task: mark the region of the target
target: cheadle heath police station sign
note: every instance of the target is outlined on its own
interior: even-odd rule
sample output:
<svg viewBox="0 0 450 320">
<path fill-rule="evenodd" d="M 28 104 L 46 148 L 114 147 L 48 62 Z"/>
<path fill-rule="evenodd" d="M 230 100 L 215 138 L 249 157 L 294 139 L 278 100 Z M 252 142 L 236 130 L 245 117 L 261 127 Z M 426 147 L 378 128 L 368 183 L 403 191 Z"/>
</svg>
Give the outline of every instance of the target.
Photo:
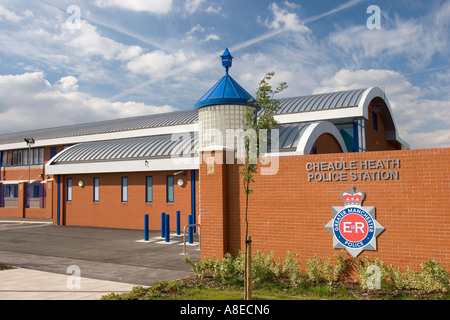
<svg viewBox="0 0 450 320">
<path fill-rule="evenodd" d="M 355 191 L 353 187 L 351 191 L 343 191 L 341 195 L 346 207 L 332 207 L 333 218 L 327 223 L 325 227 L 333 236 L 333 247 L 337 249 L 346 249 L 352 256 L 356 257 L 364 250 L 371 250 L 376 251 L 377 247 L 376 238 L 384 231 L 384 227 L 375 220 L 375 207 L 362 207 L 361 205 L 365 197 L 364 191 Z"/>
<path fill-rule="evenodd" d="M 310 162 L 306 163 L 307 177 L 309 183 L 313 181 L 320 182 L 357 181 L 382 180 L 399 180 L 399 176 L 400 160 L 386 159 L 381 160 L 371 160 L 349 161 L 340 161 Z"/>
</svg>

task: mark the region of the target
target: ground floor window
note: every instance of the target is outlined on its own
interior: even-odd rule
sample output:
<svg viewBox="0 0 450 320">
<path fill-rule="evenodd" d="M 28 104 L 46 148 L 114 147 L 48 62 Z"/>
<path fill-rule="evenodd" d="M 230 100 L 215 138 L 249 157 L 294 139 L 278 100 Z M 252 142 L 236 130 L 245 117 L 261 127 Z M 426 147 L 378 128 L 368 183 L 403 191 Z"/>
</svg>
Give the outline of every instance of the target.
<svg viewBox="0 0 450 320">
<path fill-rule="evenodd" d="M 167 175 L 167 193 L 166 191 L 167 197 L 167 202 L 169 203 L 173 203 L 174 201 L 174 177 L 173 175 L 169 175 L 168 177 Z"/>
<path fill-rule="evenodd" d="M 9 185 L 3 185 L 3 193 L 2 191 L 1 195 L 3 198 L 1 202 L 4 207 L 17 207 L 18 205 L 18 185 L 16 184 L 11 184 Z"/>
<path fill-rule="evenodd" d="M 151 176 L 147 176 L 146 179 L 146 202 L 153 202 L 153 177 Z"/>
<path fill-rule="evenodd" d="M 94 187 L 93 198 L 94 202 L 99 202 L 100 181 L 99 178 L 94 178 Z"/>
<path fill-rule="evenodd" d="M 35 183 L 28 185 L 28 186 L 25 190 L 25 202 L 27 207 L 30 208 L 45 208 L 45 184 L 41 183 Z"/>
<path fill-rule="evenodd" d="M 72 185 L 73 183 L 72 178 L 68 178 L 67 181 L 67 201 L 72 201 Z"/>
<path fill-rule="evenodd" d="M 122 177 L 122 184 L 121 201 L 124 202 L 128 202 L 128 177 Z"/>
</svg>

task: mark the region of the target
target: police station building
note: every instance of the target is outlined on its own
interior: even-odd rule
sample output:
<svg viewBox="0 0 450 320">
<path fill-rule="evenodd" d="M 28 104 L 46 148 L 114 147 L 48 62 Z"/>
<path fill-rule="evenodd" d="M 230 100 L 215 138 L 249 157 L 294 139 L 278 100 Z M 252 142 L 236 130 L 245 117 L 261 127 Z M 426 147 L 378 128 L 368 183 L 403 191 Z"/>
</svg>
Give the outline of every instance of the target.
<svg viewBox="0 0 450 320">
<path fill-rule="evenodd" d="M 413 150 L 399 136 L 388 98 L 379 87 L 352 90 L 280 99 L 280 107 L 275 117 L 280 124 L 276 131 L 276 143 L 268 148 L 260 164 L 249 200 L 249 234 L 253 236 L 253 251 L 274 252 L 275 256 L 284 257 L 287 251 L 298 253 L 302 259 L 314 256 L 330 257 L 343 248 L 352 256 L 364 255 L 397 265 L 416 267 L 428 258 L 437 259 L 445 269 L 450 269 L 449 232 L 449 148 Z M 222 56 L 226 74 L 186 111 L 182 111 L 0 135 L 1 167 L 0 196 L 0 217 L 37 218 L 52 219 L 55 225 L 65 225 L 139 229 L 144 229 L 144 215 L 148 214 L 150 230 L 161 229 L 161 212 L 173 217 L 180 210 L 181 227 L 187 225 L 189 214 L 201 227 L 201 252 L 203 257 L 213 256 L 221 257 L 228 252 L 235 254 L 244 247 L 244 219 L 245 199 L 242 183 L 240 153 L 235 132 L 243 132 L 243 119 L 253 97 L 228 74 L 232 58 L 227 49 Z M 172 217 L 169 228 L 175 229 L 176 220 Z"/>
</svg>

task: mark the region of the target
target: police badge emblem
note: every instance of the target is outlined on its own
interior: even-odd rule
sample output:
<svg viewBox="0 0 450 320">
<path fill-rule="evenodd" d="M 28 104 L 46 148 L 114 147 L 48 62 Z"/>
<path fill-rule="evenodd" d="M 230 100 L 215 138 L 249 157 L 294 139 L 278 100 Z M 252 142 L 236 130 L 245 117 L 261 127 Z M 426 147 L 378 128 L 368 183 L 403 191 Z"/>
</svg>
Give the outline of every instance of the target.
<svg viewBox="0 0 450 320">
<path fill-rule="evenodd" d="M 361 205 L 365 198 L 365 194 L 361 191 L 355 191 L 353 186 L 351 191 L 344 191 L 341 195 L 346 207 L 332 207 L 333 219 L 328 222 L 325 227 L 333 236 L 333 247 L 337 249 L 346 249 L 352 256 L 356 257 L 364 250 L 369 250 L 376 251 L 377 247 L 376 238 L 384 231 L 384 227 L 375 220 L 375 207 L 362 207 Z"/>
</svg>

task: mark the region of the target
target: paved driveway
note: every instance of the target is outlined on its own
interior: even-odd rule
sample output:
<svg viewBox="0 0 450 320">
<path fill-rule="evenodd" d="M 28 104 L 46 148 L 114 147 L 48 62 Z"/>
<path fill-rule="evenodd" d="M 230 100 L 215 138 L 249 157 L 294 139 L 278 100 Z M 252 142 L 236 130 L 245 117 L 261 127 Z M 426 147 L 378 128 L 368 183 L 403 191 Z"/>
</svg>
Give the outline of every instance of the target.
<svg viewBox="0 0 450 320">
<path fill-rule="evenodd" d="M 150 242 L 144 242 L 144 232 L 139 230 L 130 230 L 66 226 L 57 226 L 46 223 L 14 223 L 10 221 L 5 222 L 0 217 L 0 263 L 23 268 L 50 272 L 60 274 L 71 275 L 73 271 L 69 267 L 74 266 L 79 268 L 82 277 L 148 286 L 157 281 L 178 279 L 192 274 L 190 266 L 183 262 L 183 258 L 189 256 L 193 261 L 200 258 L 200 254 L 197 241 L 192 244 L 187 244 L 187 255 L 182 255 L 183 249 L 183 237 L 172 234 L 170 243 L 166 243 L 160 236 L 160 231 L 150 231 Z"/>
</svg>

